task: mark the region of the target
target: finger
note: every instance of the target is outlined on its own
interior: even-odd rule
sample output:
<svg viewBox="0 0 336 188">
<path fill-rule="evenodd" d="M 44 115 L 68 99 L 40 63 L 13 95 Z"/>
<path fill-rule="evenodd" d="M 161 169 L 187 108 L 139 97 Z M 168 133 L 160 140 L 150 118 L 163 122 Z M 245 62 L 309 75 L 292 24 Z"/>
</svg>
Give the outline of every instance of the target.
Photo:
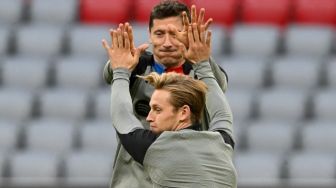
<svg viewBox="0 0 336 188">
<path fill-rule="evenodd" d="M 113 48 L 115 48 L 119 47 L 118 42 L 117 32 L 114 30 L 112 30 L 112 36 Z"/>
<path fill-rule="evenodd" d="M 124 41 L 124 47 L 128 50 L 130 50 L 130 41 L 128 35 L 128 34 L 126 31 L 123 33 Z"/>
<path fill-rule="evenodd" d="M 204 8 L 201 8 L 197 23 L 198 23 L 198 27 L 200 28 L 200 27 L 203 23 L 204 20 L 205 10 Z"/>
<path fill-rule="evenodd" d="M 149 44 L 143 44 L 141 45 L 137 48 L 136 48 L 134 56 L 135 59 L 139 59 L 140 55 L 149 47 Z"/>
<path fill-rule="evenodd" d="M 140 49 L 140 52 L 143 53 L 149 46 L 150 45 L 146 43 L 144 44 L 143 44 L 137 47 L 139 48 L 136 49 Z"/>
<path fill-rule="evenodd" d="M 182 14 L 183 27 L 183 31 L 186 31 L 188 28 L 188 24 L 189 26 L 190 22 L 186 12 L 184 10 Z"/>
<path fill-rule="evenodd" d="M 102 44 L 104 48 L 104 49 L 108 50 L 107 51 L 111 49 L 111 48 L 108 44 L 108 42 L 104 39 L 102 40 Z"/>
<path fill-rule="evenodd" d="M 121 31 L 123 33 L 125 29 L 124 24 L 120 23 L 119 26 L 119 28 Z"/>
<path fill-rule="evenodd" d="M 131 26 L 128 26 L 127 32 L 128 34 L 130 45 L 130 49 L 133 50 L 135 49 L 134 41 L 133 30 Z"/>
<path fill-rule="evenodd" d="M 195 42 L 199 42 L 200 40 L 200 38 L 197 24 L 196 23 L 192 24 L 192 26 L 193 34 Z"/>
<path fill-rule="evenodd" d="M 179 46 L 178 46 L 181 51 L 183 55 L 183 57 L 186 57 L 187 51 L 186 46 L 181 43 L 180 44 Z"/>
<path fill-rule="evenodd" d="M 174 25 L 170 24 L 168 24 L 168 33 L 175 35 L 177 35 L 177 31 L 178 32 L 176 27 Z"/>
<path fill-rule="evenodd" d="M 189 46 L 193 45 L 195 41 L 194 38 L 192 31 L 192 27 L 190 26 L 188 26 L 188 36 Z"/>
<path fill-rule="evenodd" d="M 206 33 L 205 30 L 205 26 L 202 25 L 200 28 L 200 41 L 203 43 L 207 42 L 205 41 L 206 35 L 205 37 Z"/>
<path fill-rule="evenodd" d="M 211 19 L 210 17 L 205 24 L 205 30 L 208 30 L 209 27 L 213 21 L 212 17 Z"/>
<path fill-rule="evenodd" d="M 118 46 L 119 48 L 123 48 L 124 46 L 124 45 L 123 42 L 124 44 L 122 33 L 119 27 L 117 31 Z"/>
<path fill-rule="evenodd" d="M 207 31 L 206 44 L 210 49 L 211 47 L 211 40 L 212 32 L 211 31 Z"/>
<path fill-rule="evenodd" d="M 175 46 L 179 46 L 181 42 L 176 38 L 172 37 L 170 40 L 171 43 Z"/>
<path fill-rule="evenodd" d="M 112 44 L 111 44 L 113 48 L 113 29 L 110 29 L 109 32 L 110 37 L 112 42 Z M 104 38 L 104 40 L 105 40 L 105 39 Z"/>
<path fill-rule="evenodd" d="M 192 5 L 191 10 L 191 23 L 196 23 L 197 20 L 196 7 L 195 5 Z"/>
</svg>

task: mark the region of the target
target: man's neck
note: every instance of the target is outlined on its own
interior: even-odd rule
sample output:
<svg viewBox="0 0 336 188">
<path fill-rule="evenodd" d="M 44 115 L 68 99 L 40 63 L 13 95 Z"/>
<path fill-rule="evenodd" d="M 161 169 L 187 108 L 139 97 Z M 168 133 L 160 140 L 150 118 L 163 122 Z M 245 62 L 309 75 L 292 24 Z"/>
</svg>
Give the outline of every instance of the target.
<svg viewBox="0 0 336 188">
<path fill-rule="evenodd" d="M 185 60 L 180 61 L 179 63 L 166 65 L 161 63 L 162 62 L 157 61 L 154 57 L 154 61 L 159 64 L 163 66 L 165 70 L 166 69 L 169 68 L 173 68 L 182 66 L 185 62 Z"/>
<path fill-rule="evenodd" d="M 184 129 L 193 125 L 192 124 L 189 120 L 188 122 L 182 122 L 177 125 L 173 130 L 176 131 Z"/>
</svg>

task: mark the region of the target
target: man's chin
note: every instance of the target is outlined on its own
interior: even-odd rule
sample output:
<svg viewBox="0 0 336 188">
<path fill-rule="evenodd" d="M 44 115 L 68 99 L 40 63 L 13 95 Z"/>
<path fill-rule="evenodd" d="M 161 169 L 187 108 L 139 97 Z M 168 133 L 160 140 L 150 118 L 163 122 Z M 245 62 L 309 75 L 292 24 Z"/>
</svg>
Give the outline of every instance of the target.
<svg viewBox="0 0 336 188">
<path fill-rule="evenodd" d="M 160 131 L 158 128 L 154 127 L 150 127 L 150 130 L 155 134 L 159 134 L 163 131 Z"/>
<path fill-rule="evenodd" d="M 167 57 L 162 58 L 160 59 L 160 63 L 166 66 L 167 67 L 171 67 L 176 66 L 181 62 L 181 58 Z"/>
</svg>

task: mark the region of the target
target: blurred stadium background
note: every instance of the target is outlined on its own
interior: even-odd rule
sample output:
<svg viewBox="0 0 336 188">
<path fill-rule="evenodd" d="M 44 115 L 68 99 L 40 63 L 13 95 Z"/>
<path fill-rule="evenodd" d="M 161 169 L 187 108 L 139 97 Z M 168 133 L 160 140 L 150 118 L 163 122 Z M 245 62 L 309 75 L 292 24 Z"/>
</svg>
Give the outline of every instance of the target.
<svg viewBox="0 0 336 188">
<path fill-rule="evenodd" d="M 117 141 L 109 115 L 109 88 L 102 79 L 102 70 L 107 58 L 101 43 L 102 38 L 109 39 L 108 29 L 116 26 L 121 22 L 130 21 L 135 31 L 136 45 L 148 41 L 147 24 L 150 10 L 159 0 L 0 0 L 0 187 L 107 187 L 110 178 Z M 213 57 L 229 74 L 229 87 L 227 95 L 234 113 L 234 125 L 237 144 L 235 158 L 239 179 L 239 187 L 245 188 L 260 187 L 336 187 L 336 41 L 336 0 L 185 0 L 188 5 L 195 4 L 206 9 L 206 16 L 214 18 L 213 33 Z"/>
</svg>

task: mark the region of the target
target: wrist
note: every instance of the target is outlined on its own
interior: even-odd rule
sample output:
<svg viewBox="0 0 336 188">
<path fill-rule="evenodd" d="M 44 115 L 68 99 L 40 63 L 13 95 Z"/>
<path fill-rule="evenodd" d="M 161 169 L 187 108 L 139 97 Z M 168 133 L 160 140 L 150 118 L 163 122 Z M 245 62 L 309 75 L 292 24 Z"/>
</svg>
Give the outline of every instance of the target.
<svg viewBox="0 0 336 188">
<path fill-rule="evenodd" d="M 129 79 L 131 75 L 131 71 L 129 69 L 121 67 L 117 68 L 114 68 L 113 71 L 113 80 L 120 79 L 124 79 L 129 80 Z"/>
</svg>

